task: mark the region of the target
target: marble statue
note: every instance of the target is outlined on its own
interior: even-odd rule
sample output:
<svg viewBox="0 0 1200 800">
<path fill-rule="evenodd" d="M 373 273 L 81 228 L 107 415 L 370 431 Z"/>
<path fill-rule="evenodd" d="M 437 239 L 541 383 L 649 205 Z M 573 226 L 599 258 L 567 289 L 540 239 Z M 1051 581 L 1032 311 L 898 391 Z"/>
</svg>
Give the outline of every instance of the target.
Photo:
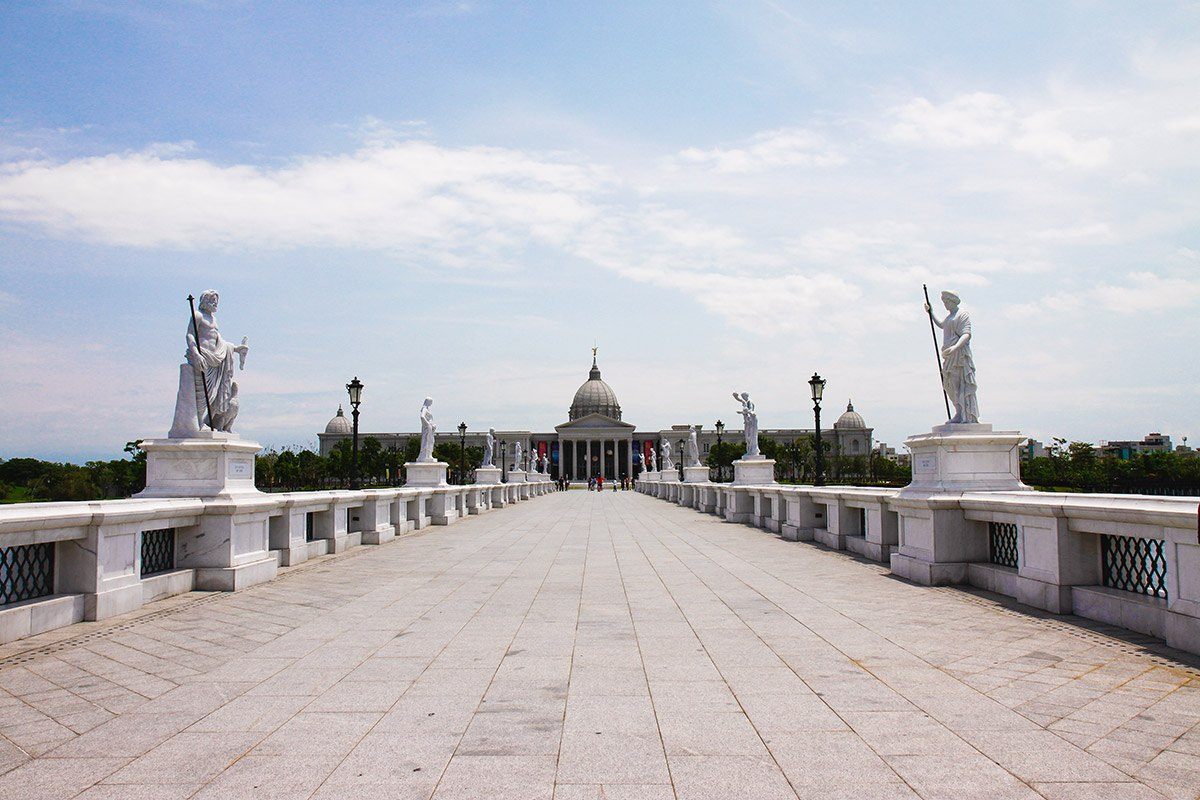
<svg viewBox="0 0 1200 800">
<path fill-rule="evenodd" d="M 236 356 L 238 369 L 243 369 L 249 348 L 246 336 L 238 345 L 230 344 L 221 336 L 215 315 L 220 295 L 214 290 L 206 290 L 200 295 L 198 307 L 187 325 L 185 363 L 180 365 L 180 380 L 173 423 L 168 438 L 186 438 L 196 435 L 205 424 L 213 431 L 231 432 L 239 409 L 238 387 L 234 379 L 234 361 Z"/>
<path fill-rule="evenodd" d="M 544 474 L 549 474 L 549 458 L 548 454 L 543 454 L 541 461 L 541 467 L 540 471 Z"/>
<path fill-rule="evenodd" d="M 943 291 L 940 296 L 948 313 L 944 319 L 939 320 L 926 302 L 925 309 L 937 326 L 943 330 L 942 359 L 942 380 L 944 389 L 956 409 L 950 423 L 979 423 L 976 372 L 970 347 L 972 333 L 970 317 L 967 311 L 961 308 L 959 295 L 950 291 Z"/>
<path fill-rule="evenodd" d="M 536 450 L 531 449 L 528 459 L 528 472 L 537 474 L 538 470 L 538 459 Z"/>
<path fill-rule="evenodd" d="M 516 442 L 514 445 L 512 468 L 515 471 L 520 471 L 523 463 L 523 450 L 520 442 Z"/>
<path fill-rule="evenodd" d="M 747 392 L 738 393 L 734 391 L 733 396 L 743 407 L 738 413 L 744 417 L 744 433 L 746 452 L 743 458 L 752 459 L 761 458 L 758 440 L 758 422 L 755 407 Z"/>
<path fill-rule="evenodd" d="M 652 446 L 648 458 L 648 471 L 653 472 L 657 472 L 656 453 Z"/>
<path fill-rule="evenodd" d="M 418 463 L 435 461 L 432 451 L 434 447 L 436 428 L 431 408 L 433 402 L 433 398 L 425 397 L 419 413 L 421 425 L 420 450 L 417 460 Z"/>
<path fill-rule="evenodd" d="M 686 467 L 693 467 L 700 466 L 700 460 L 698 443 L 697 438 L 698 433 L 697 428 L 692 428 L 689 433 L 687 444 L 687 458 Z"/>
<path fill-rule="evenodd" d="M 672 459 L 672 451 L 670 443 L 668 440 L 664 439 L 661 446 L 662 452 L 662 471 L 670 471 L 674 469 L 674 465 Z"/>
<path fill-rule="evenodd" d="M 490 427 L 485 437 L 485 443 L 483 460 L 481 467 L 493 467 L 495 432 L 493 428 Z"/>
</svg>

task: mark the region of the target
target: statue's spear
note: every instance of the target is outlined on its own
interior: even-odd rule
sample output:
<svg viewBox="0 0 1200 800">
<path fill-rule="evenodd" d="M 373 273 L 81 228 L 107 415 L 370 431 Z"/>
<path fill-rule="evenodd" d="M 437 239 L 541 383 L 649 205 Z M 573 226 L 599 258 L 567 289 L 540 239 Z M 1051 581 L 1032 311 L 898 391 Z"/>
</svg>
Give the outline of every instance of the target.
<svg viewBox="0 0 1200 800">
<path fill-rule="evenodd" d="M 945 407 L 948 420 L 952 418 L 948 397 L 945 388 L 943 376 L 943 368 L 940 349 L 938 345 L 935 324 L 933 320 L 932 311 L 928 293 L 927 286 L 923 283 L 923 288 L 926 305 L 929 309 L 927 313 L 929 320 L 935 351 L 938 366 L 939 380 L 942 385 Z"/>
<path fill-rule="evenodd" d="M 188 299 L 194 336 L 196 341 L 196 348 L 200 361 L 199 368 L 201 372 L 201 379 L 204 395 L 210 430 L 215 430 L 208 388 L 207 389 L 206 372 L 203 362 L 203 357 L 200 342 L 200 337 L 196 320 L 196 312 L 194 304 L 194 297 L 189 293 Z"/>
</svg>

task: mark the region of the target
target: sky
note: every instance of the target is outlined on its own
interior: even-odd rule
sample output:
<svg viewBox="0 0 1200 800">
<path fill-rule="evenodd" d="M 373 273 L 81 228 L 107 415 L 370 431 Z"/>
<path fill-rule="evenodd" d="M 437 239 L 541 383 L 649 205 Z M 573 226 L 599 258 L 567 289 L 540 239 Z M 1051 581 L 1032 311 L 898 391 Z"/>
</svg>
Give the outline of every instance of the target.
<svg viewBox="0 0 1200 800">
<path fill-rule="evenodd" d="M 163 436 L 169 428 L 187 324 L 186 295 L 219 289 L 222 335 L 250 341 L 236 430 L 268 447 L 313 445 L 355 375 L 364 382 L 363 431 L 415 430 L 422 397 L 433 396 L 439 427 L 553 430 L 588 373 L 592 345 L 629 421 L 642 430 L 737 419 L 732 390 L 752 392 L 763 428 L 810 426 L 809 375 L 826 377 L 826 424 L 852 399 L 878 439 L 895 445 L 945 419 L 921 285 L 958 290 L 972 318 L 982 421 L 1037 437 L 1091 441 L 1137 438 L 1152 431 L 1200 437 L 1200 91 L 1200 5 L 1163 2 L 827 3 L 774 0 L 628 2 L 420 0 L 368 3 L 67 0 L 0 4 L 0 457 L 118 458 L 126 440 Z"/>
</svg>

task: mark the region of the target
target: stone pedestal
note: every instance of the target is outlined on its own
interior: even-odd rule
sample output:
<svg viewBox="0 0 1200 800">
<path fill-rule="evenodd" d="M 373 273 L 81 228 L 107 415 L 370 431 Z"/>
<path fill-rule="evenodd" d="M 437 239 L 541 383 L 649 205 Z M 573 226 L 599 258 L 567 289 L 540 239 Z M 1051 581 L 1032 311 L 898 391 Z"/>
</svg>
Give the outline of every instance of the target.
<svg viewBox="0 0 1200 800">
<path fill-rule="evenodd" d="M 945 424 L 934 427 L 930 433 L 909 437 L 904 444 L 910 449 L 913 476 L 911 484 L 901 491 L 901 497 L 923 492 L 932 493 L 975 491 L 1016 491 L 1029 489 L 1020 481 L 1020 467 L 1018 447 L 1026 438 L 1018 431 L 993 431 L 991 424 Z"/>
<path fill-rule="evenodd" d="M 668 470 L 663 470 L 657 473 L 659 482 L 664 483 L 679 483 L 680 481 L 678 470 L 676 467 Z"/>
<path fill-rule="evenodd" d="M 927 585 L 967 583 L 969 575 L 969 563 L 989 560 L 986 529 L 982 524 L 967 520 L 957 500 L 965 492 L 1029 490 L 1020 480 L 1019 446 L 1026 439 L 1019 431 L 993 431 L 991 424 L 972 424 L 947 424 L 935 426 L 930 433 L 910 437 L 905 441 L 912 454 L 913 481 L 888 503 L 899 514 L 899 548 L 889 559 L 892 572 L 915 582 Z"/>
<path fill-rule="evenodd" d="M 140 498 L 193 497 L 200 498 L 230 498 L 259 494 L 254 484 L 255 456 L 261 447 L 257 442 L 241 440 L 240 436 L 233 433 L 202 431 L 187 439 L 144 439 L 139 446 L 147 453 L 147 478 L 146 489 L 134 496 Z"/>
<path fill-rule="evenodd" d="M 708 466 L 699 465 L 695 466 L 684 467 L 684 483 L 703 483 L 708 482 L 709 476 L 709 470 Z"/>
<path fill-rule="evenodd" d="M 499 467 L 491 466 L 489 467 L 480 467 L 475 470 L 475 484 L 484 485 L 492 485 L 501 483 L 501 470 Z"/>
<path fill-rule="evenodd" d="M 651 471 L 647 470 L 642 473 L 639 479 L 648 482 L 655 482 L 659 481 L 660 471 Z"/>
<path fill-rule="evenodd" d="M 440 487 L 447 486 L 448 463 L 434 461 L 432 462 L 409 462 L 404 465 L 406 473 L 406 485 L 414 487 Z"/>
<path fill-rule="evenodd" d="M 526 471 L 514 469 L 508 471 L 508 483 L 525 483 L 527 479 Z"/>
<path fill-rule="evenodd" d="M 775 460 L 763 457 L 753 459 L 744 458 L 733 462 L 734 476 L 733 485 L 763 485 L 775 483 L 774 474 Z"/>
</svg>

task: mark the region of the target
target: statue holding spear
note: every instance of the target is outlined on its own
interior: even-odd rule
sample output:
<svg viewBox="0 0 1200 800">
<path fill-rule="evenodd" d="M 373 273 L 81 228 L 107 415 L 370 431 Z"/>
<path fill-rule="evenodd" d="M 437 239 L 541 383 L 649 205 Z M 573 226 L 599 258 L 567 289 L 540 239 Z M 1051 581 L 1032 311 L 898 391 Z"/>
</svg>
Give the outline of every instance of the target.
<svg viewBox="0 0 1200 800">
<path fill-rule="evenodd" d="M 961 306 L 960 298 L 955 292 L 941 291 L 941 299 L 948 313 L 945 318 L 939 320 L 933 312 L 926 292 L 926 301 L 924 306 L 932 325 L 942 329 L 943 337 L 941 346 L 937 353 L 948 416 L 950 402 L 954 404 L 955 413 L 948 421 L 953 424 L 973 424 L 979 422 L 976 373 L 970 346 L 972 332 L 970 316 Z M 934 335 L 936 349 L 936 332 Z"/>
</svg>

